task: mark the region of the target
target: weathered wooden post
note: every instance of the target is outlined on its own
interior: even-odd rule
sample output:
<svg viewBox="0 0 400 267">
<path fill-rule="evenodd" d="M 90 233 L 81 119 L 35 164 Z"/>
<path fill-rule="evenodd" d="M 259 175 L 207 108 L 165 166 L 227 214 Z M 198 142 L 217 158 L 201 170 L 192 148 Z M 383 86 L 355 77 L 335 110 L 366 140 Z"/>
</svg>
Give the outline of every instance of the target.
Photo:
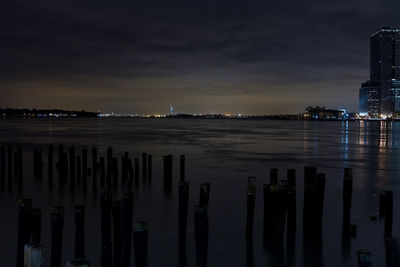
<svg viewBox="0 0 400 267">
<path fill-rule="evenodd" d="M 388 237 L 389 238 L 385 238 L 385 242 L 386 260 L 386 267 L 396 267 L 400 266 L 400 247 L 399 240 L 398 238 Z"/>
<path fill-rule="evenodd" d="M 134 172 L 133 168 L 132 161 L 129 157 L 127 160 L 128 174 L 128 183 L 129 187 L 131 187 L 133 183 L 134 177 Z"/>
<path fill-rule="evenodd" d="M 82 176 L 82 172 L 81 157 L 78 155 L 76 158 L 77 175 L 77 182 L 79 186 L 81 184 Z"/>
<path fill-rule="evenodd" d="M 17 249 L 17 267 L 23 267 L 24 261 L 24 245 L 30 243 L 31 233 L 31 221 L 32 199 L 23 199 L 18 202 L 18 226 Z"/>
<path fill-rule="evenodd" d="M 210 191 L 211 185 L 210 183 L 204 183 L 200 185 L 200 200 L 199 202 L 200 206 L 203 206 L 207 207 L 209 202 Z"/>
<path fill-rule="evenodd" d="M 139 167 L 139 158 L 134 158 L 134 164 L 135 180 L 135 184 L 138 185 L 139 183 L 139 172 L 140 174 Z"/>
<path fill-rule="evenodd" d="M 148 176 L 148 182 L 150 185 L 152 178 L 152 156 L 150 153 L 148 156 L 148 172 L 147 170 Z"/>
<path fill-rule="evenodd" d="M 82 182 L 84 186 L 86 185 L 88 170 L 87 164 L 88 156 L 88 150 L 86 146 L 85 145 L 82 149 Z"/>
<path fill-rule="evenodd" d="M 179 247 L 184 246 L 186 245 L 186 241 L 187 221 L 188 208 L 189 192 L 189 183 L 185 182 L 179 184 L 179 196 L 178 194 L 179 201 L 178 214 L 179 218 L 178 219 L 178 223 Z"/>
<path fill-rule="evenodd" d="M 119 267 L 121 266 L 122 258 L 122 210 L 121 201 L 113 201 L 112 206 L 113 228 L 113 266 L 115 267 Z"/>
<path fill-rule="evenodd" d="M 167 192 L 171 191 L 172 185 L 172 163 L 173 159 L 172 155 L 167 155 L 163 157 L 163 161 L 164 179 L 164 188 Z"/>
<path fill-rule="evenodd" d="M 111 160 L 113 156 L 113 151 L 112 147 L 108 147 L 107 150 L 107 162 L 111 161 Z"/>
<path fill-rule="evenodd" d="M 89 267 L 89 262 L 85 260 L 81 259 L 73 259 L 75 260 L 71 260 L 67 262 L 66 267 Z"/>
<path fill-rule="evenodd" d="M 185 181 L 185 155 L 180 155 L 180 181 L 181 183 Z"/>
<path fill-rule="evenodd" d="M 18 172 L 17 170 L 18 175 L 17 176 L 19 180 L 21 180 L 23 176 L 23 168 L 22 151 L 22 147 L 20 146 L 18 146 L 17 151 L 17 160 Z"/>
<path fill-rule="evenodd" d="M 53 174 L 53 158 L 54 148 L 54 144 L 49 144 L 48 153 L 48 178 L 50 183 L 52 182 Z"/>
<path fill-rule="evenodd" d="M 196 267 L 206 267 L 207 265 L 208 242 L 208 207 L 199 205 L 195 206 L 195 233 L 196 255 Z"/>
<path fill-rule="evenodd" d="M 112 160 L 112 170 L 113 170 L 112 174 L 113 178 L 112 180 L 114 188 L 115 190 L 118 184 L 118 159 L 115 157 L 113 157 Z"/>
<path fill-rule="evenodd" d="M 128 152 L 125 152 L 124 155 L 121 156 L 121 173 L 122 183 L 124 184 L 128 178 L 128 162 L 129 156 Z"/>
<path fill-rule="evenodd" d="M 100 185 L 102 187 L 104 187 L 105 181 L 105 172 L 106 174 L 105 167 L 105 161 L 104 157 L 100 157 Z"/>
<path fill-rule="evenodd" d="M 277 168 L 273 168 L 271 169 L 270 170 L 270 185 L 273 186 L 278 186 L 278 170 Z"/>
<path fill-rule="evenodd" d="M 387 237 L 392 237 L 393 214 L 393 192 L 391 191 L 385 191 L 384 212 L 385 216 L 384 235 L 387 239 Z"/>
<path fill-rule="evenodd" d="M 75 184 L 76 164 L 75 166 L 75 148 L 72 144 L 69 148 L 69 161 L 70 169 L 69 167 L 70 177 L 70 182 L 72 185 Z"/>
<path fill-rule="evenodd" d="M 85 259 L 85 206 L 81 205 L 76 205 L 74 209 L 75 217 L 75 254 L 75 259 Z"/>
<path fill-rule="evenodd" d="M 352 169 L 350 168 L 345 168 L 344 172 L 343 187 L 343 227 L 345 231 L 350 231 L 351 219 L 351 210 L 352 194 L 353 180 Z"/>
<path fill-rule="evenodd" d="M 51 259 L 50 266 L 53 267 L 61 267 L 62 249 L 63 234 L 64 222 L 64 208 L 62 207 L 53 207 L 51 211 Z"/>
<path fill-rule="evenodd" d="M 271 220 L 272 222 L 271 213 L 271 207 L 270 209 L 271 203 L 271 186 L 268 184 L 264 184 L 263 186 L 264 204 L 264 208 L 263 225 L 264 245 L 264 247 L 267 247 L 271 234 Z"/>
<path fill-rule="evenodd" d="M 25 244 L 24 251 L 24 266 L 31 267 L 44 267 L 44 246 L 40 245 L 41 235 L 41 209 L 31 209 L 31 241 L 29 244 Z"/>
<path fill-rule="evenodd" d="M 146 179 L 147 177 L 147 153 L 142 153 L 142 175 L 143 177 L 141 178 Z"/>
<path fill-rule="evenodd" d="M 253 234 L 254 213 L 255 208 L 256 188 L 256 177 L 248 177 L 247 194 L 247 211 L 246 232 L 246 239 L 248 240 L 252 240 Z"/>
<path fill-rule="evenodd" d="M 59 166 L 59 174 L 61 182 L 62 183 L 66 182 L 68 179 L 68 158 L 67 154 L 63 152 L 61 155 Z"/>
<path fill-rule="evenodd" d="M 147 267 L 148 247 L 148 238 L 149 226 L 147 222 L 139 221 L 141 222 L 136 222 L 134 228 L 133 235 L 135 255 L 135 266 L 138 267 Z"/>
<path fill-rule="evenodd" d="M 12 179 L 12 166 L 13 166 L 12 164 L 13 150 L 11 145 L 9 143 L 7 146 L 8 158 L 8 162 L 7 160 L 8 165 L 7 170 L 8 168 L 8 178 L 10 182 Z"/>
<path fill-rule="evenodd" d="M 2 183 L 2 184 L 4 183 L 4 179 L 6 174 L 6 155 L 5 148 L 4 146 L 0 146 L 0 172 Z"/>
<path fill-rule="evenodd" d="M 37 178 L 41 178 L 43 173 L 43 166 L 42 153 L 41 149 L 34 148 L 34 177 Z M 13 163 L 16 164 L 16 162 Z"/>
<path fill-rule="evenodd" d="M 296 235 L 296 169 L 290 169 L 287 171 L 288 187 L 288 194 L 287 217 L 287 225 L 286 242 L 287 262 L 288 266 L 294 266 Z"/>
<path fill-rule="evenodd" d="M 101 267 L 107 267 L 112 266 L 112 248 L 111 225 L 111 214 L 112 196 L 110 192 L 106 191 L 101 194 L 100 199 L 101 223 Z"/>
<path fill-rule="evenodd" d="M 98 151 L 96 146 L 92 146 L 92 168 L 93 178 L 96 179 L 97 179 L 98 165 L 97 161 L 98 155 Z"/>
<path fill-rule="evenodd" d="M 358 263 L 358 267 L 372 267 L 371 260 L 371 255 L 370 251 L 366 250 L 358 250 L 357 253 Z"/>
<path fill-rule="evenodd" d="M 126 267 L 130 266 L 130 261 L 132 242 L 132 235 L 133 217 L 134 197 L 133 193 L 128 193 L 122 197 L 122 267 Z"/>
</svg>

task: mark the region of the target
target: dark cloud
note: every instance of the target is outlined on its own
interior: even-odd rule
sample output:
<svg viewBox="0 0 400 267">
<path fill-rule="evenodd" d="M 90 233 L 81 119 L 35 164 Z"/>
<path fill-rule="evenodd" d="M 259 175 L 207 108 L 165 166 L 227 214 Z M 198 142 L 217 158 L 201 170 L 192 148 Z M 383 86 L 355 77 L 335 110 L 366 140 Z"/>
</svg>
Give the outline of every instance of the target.
<svg viewBox="0 0 400 267">
<path fill-rule="evenodd" d="M 16 1 L 4 4 L 0 11 L 0 88 L 3 96 L 0 101 L 1 106 L 53 107 L 97 109 L 125 112 L 163 112 L 173 103 L 179 112 L 233 112 L 252 113 L 299 112 L 307 105 L 314 104 L 357 109 L 358 85 L 368 78 L 369 56 L 369 35 L 383 26 L 399 26 L 397 13 L 399 3 L 394 1 L 287 1 L 161 1 Z"/>
</svg>

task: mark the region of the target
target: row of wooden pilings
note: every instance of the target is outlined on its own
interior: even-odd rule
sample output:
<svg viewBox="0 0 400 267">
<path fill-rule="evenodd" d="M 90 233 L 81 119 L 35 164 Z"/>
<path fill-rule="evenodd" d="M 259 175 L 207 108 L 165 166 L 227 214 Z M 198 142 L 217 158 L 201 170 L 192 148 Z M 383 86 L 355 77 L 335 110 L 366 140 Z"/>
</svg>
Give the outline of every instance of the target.
<svg viewBox="0 0 400 267">
<path fill-rule="evenodd" d="M 88 147 L 82 147 L 81 154 L 76 155 L 74 146 L 70 146 L 68 153 L 64 152 L 64 147 L 59 145 L 57 167 L 61 184 L 69 181 L 71 188 L 76 183 L 86 185 L 88 176 L 92 175 L 93 189 L 97 190 L 97 177 L 100 176 L 100 187 L 102 191 L 100 199 L 101 221 L 101 266 L 130 266 L 130 259 L 133 233 L 133 242 L 138 244 L 135 248 L 135 258 L 136 266 L 147 266 L 147 237 L 149 229 L 147 222 L 137 222 L 133 225 L 133 193 L 128 193 L 122 196 L 121 200 L 113 200 L 112 190 L 118 183 L 118 178 L 129 185 L 138 184 L 140 179 L 139 166 L 139 157 L 132 160 L 127 152 L 121 156 L 121 174 L 119 174 L 118 159 L 114 157 L 112 148 L 107 148 L 106 157 L 98 157 L 98 149 L 92 146 L 92 167 L 88 167 Z M 278 180 L 278 169 L 270 169 L 270 183 L 263 186 L 264 204 L 264 246 L 275 255 L 273 264 L 279 266 L 284 265 L 283 248 L 283 239 L 286 225 L 286 242 L 287 266 L 294 266 L 294 261 L 296 230 L 296 170 L 290 168 L 287 172 L 287 179 Z M 322 233 L 325 186 L 325 174 L 317 173 L 316 167 L 306 166 L 304 170 L 303 242 L 303 252 L 307 266 L 319 266 L 321 262 Z M 31 208 L 31 200 L 22 200 L 19 204 L 18 245 L 17 266 L 44 266 L 39 264 L 43 249 L 40 243 L 40 230 L 41 210 Z M 199 204 L 194 208 L 195 220 L 196 266 L 206 266 L 208 246 L 208 208 L 210 184 L 206 183 L 200 186 Z M 385 220 L 385 232 L 386 266 L 399 266 L 399 239 L 392 237 L 393 211 L 393 191 L 386 191 L 384 195 L 380 195 L 379 218 Z M 189 188 L 189 183 L 185 181 L 185 156 L 180 155 L 180 166 L 178 231 L 179 255 L 179 266 L 187 266 L 186 253 L 186 241 Z M 19 145 L 15 152 L 12 146 L 0 146 L 0 172 L 2 184 L 8 170 L 9 183 L 15 178 L 20 186 L 23 174 L 22 163 L 22 149 Z M 352 170 L 347 167 L 344 171 L 343 186 L 343 220 L 342 239 L 344 243 L 348 244 L 349 239 L 356 236 L 356 226 L 351 224 L 351 210 L 353 179 Z M 53 207 L 51 214 L 51 266 L 61 266 L 61 250 L 64 212 L 62 207 Z M 84 261 L 84 206 L 75 206 L 75 260 L 70 261 L 67 266 L 87 266 L 88 262 Z M 247 189 L 247 215 L 245 232 L 248 254 L 252 252 L 252 237 L 257 187 L 255 177 L 249 177 Z M 173 182 L 173 155 L 166 155 L 163 159 L 163 182 L 166 191 L 171 191 Z M 151 183 L 152 175 L 152 156 L 143 152 L 142 157 L 142 180 Z M 41 149 L 34 149 L 33 174 L 38 178 L 43 176 L 43 157 Z M 371 266 L 371 253 L 367 250 L 357 251 L 359 266 Z M 48 170 L 49 184 L 53 179 L 53 164 L 54 145 L 50 143 L 48 151 Z M 248 257 L 248 266 L 253 266 L 252 257 Z M 371 220 L 377 219 L 372 215 Z"/>
<path fill-rule="evenodd" d="M 93 188 L 97 188 L 96 177 L 100 174 L 100 184 L 103 189 L 100 197 L 101 229 L 101 266 L 131 266 L 132 242 L 132 233 L 135 261 L 135 266 L 141 267 L 147 266 L 147 249 L 149 226 L 145 221 L 133 221 L 134 193 L 131 191 L 123 195 L 120 200 L 113 200 L 112 190 L 118 182 L 118 161 L 113 155 L 112 147 L 107 148 L 107 157 L 101 157 L 97 163 L 97 147 L 92 147 L 92 157 L 93 163 L 91 171 L 87 165 L 87 147 L 82 148 L 82 158 L 75 154 L 74 146 L 69 148 L 69 156 L 64 151 L 63 145 L 58 145 L 59 159 L 56 166 L 59 171 L 60 184 L 68 182 L 72 185 L 81 183 L 85 185 L 87 175 L 93 175 Z M 19 203 L 18 224 L 17 267 L 27 266 L 32 267 L 44 266 L 44 247 L 40 243 L 41 229 L 41 209 L 32 208 L 32 199 L 21 199 Z M 208 206 L 210 190 L 210 183 L 200 184 L 200 191 L 199 204 L 195 206 L 195 227 L 196 261 L 197 266 L 207 266 L 208 236 Z M 189 193 L 189 183 L 185 181 L 185 155 L 180 155 L 179 203 L 179 266 L 187 266 L 186 257 L 186 239 Z M 64 207 L 58 206 L 51 209 L 51 222 L 50 267 L 61 267 L 64 220 Z M 89 262 L 85 260 L 85 206 L 79 205 L 74 207 L 75 225 L 75 248 L 74 259 L 68 261 L 66 266 L 89 266 Z M 139 158 L 134 158 L 134 168 L 128 153 L 124 153 L 121 158 L 121 179 L 123 183 L 127 181 L 130 185 L 139 183 Z M 163 180 L 165 190 L 170 191 L 172 187 L 173 155 L 166 155 L 163 162 L 164 168 Z M 40 179 L 43 175 L 43 167 L 42 150 L 34 148 L 33 157 L 33 176 Z M 143 152 L 142 157 L 142 177 L 150 183 L 152 175 L 152 156 Z M 48 175 L 50 184 L 53 178 L 53 161 L 54 145 L 50 143 L 48 153 Z M 0 163 L 6 158 L 1 156 Z M 1 173 L 5 168 L 1 165 Z"/>
</svg>

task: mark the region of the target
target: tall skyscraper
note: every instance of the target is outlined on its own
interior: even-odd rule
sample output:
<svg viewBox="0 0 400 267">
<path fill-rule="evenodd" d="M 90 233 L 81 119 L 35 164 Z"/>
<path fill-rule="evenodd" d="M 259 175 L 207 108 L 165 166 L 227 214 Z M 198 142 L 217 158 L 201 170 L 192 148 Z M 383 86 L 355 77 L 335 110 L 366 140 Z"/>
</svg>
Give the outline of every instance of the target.
<svg viewBox="0 0 400 267">
<path fill-rule="evenodd" d="M 359 100 L 360 106 L 360 113 L 367 113 L 371 116 L 376 116 L 379 114 L 392 114 L 396 112 L 400 112 L 400 30 L 396 29 L 392 29 L 388 27 L 385 27 L 371 35 L 370 52 L 370 80 L 362 84 L 360 90 L 360 96 Z"/>
</svg>

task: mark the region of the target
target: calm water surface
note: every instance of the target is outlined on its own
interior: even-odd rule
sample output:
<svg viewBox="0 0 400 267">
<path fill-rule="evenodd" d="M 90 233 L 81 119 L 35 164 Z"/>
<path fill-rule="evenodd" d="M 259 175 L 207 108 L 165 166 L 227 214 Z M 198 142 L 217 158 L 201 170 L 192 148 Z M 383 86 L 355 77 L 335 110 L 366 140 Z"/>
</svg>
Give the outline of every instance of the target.
<svg viewBox="0 0 400 267">
<path fill-rule="evenodd" d="M 179 154 L 186 154 L 187 179 L 190 183 L 187 253 L 189 266 L 195 266 L 194 227 L 194 206 L 198 201 L 199 183 L 211 182 L 211 191 L 209 211 L 209 247 L 208 266 L 246 266 L 246 243 L 244 234 L 246 213 L 246 185 L 248 176 L 256 176 L 258 185 L 256 204 L 253 247 L 254 266 L 271 266 L 269 253 L 263 247 L 263 206 L 262 185 L 269 182 L 269 168 L 279 168 L 279 178 L 284 179 L 287 168 L 297 168 L 297 227 L 295 265 L 303 267 L 302 231 L 303 165 L 314 165 L 327 176 L 324 211 L 322 259 L 322 266 L 356 266 L 356 249 L 370 249 L 374 266 L 384 266 L 383 220 L 370 221 L 370 216 L 378 213 L 378 194 L 387 189 L 394 191 L 394 214 L 393 235 L 399 237 L 400 145 L 400 122 L 332 122 L 286 121 L 218 120 L 166 119 L 9 119 L 0 121 L 0 144 L 22 144 L 24 149 L 24 181 L 22 193 L 6 186 L 0 191 L 0 258 L 3 266 L 15 266 L 16 248 L 17 198 L 33 198 L 33 206 L 43 209 L 42 243 L 48 248 L 50 241 L 50 208 L 55 205 L 65 205 L 65 220 L 63 252 L 64 262 L 73 257 L 73 205 L 86 204 L 86 255 L 92 266 L 100 266 L 100 216 L 98 195 L 92 194 L 90 185 L 86 194 L 78 186 L 74 193 L 67 191 L 49 190 L 46 174 L 42 181 L 33 180 L 32 169 L 33 147 L 42 147 L 46 159 L 48 143 L 80 146 L 87 145 L 97 145 L 103 157 L 106 147 L 111 145 L 118 156 L 127 151 L 133 156 L 140 157 L 142 152 L 152 153 L 153 157 L 153 181 L 151 185 L 141 183 L 135 190 L 134 220 L 144 220 L 150 223 L 149 246 L 149 266 L 177 266 L 178 259 L 177 224 L 177 192 L 179 169 Z M 352 223 L 357 225 L 357 237 L 351 241 L 350 249 L 343 248 L 341 239 L 342 215 L 342 187 L 343 171 L 344 167 L 352 167 L 354 175 L 352 214 Z M 162 184 L 162 155 L 174 154 L 174 186 L 171 194 L 165 194 Z M 116 200 L 126 188 L 121 188 L 114 196 Z"/>
</svg>

